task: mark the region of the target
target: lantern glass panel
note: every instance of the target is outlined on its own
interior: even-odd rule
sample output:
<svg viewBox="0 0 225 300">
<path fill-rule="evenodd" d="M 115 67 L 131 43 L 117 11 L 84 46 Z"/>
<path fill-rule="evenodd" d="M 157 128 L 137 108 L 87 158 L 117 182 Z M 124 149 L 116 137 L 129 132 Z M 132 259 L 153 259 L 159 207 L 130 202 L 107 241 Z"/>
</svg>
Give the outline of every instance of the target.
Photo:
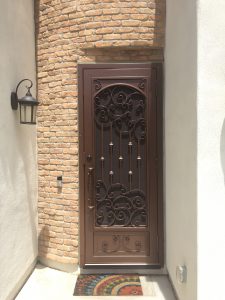
<svg viewBox="0 0 225 300">
<path fill-rule="evenodd" d="M 31 123 L 36 124 L 36 118 L 37 110 L 37 106 L 35 105 L 33 106 L 32 106 Z"/>
<path fill-rule="evenodd" d="M 31 116 L 32 106 L 25 104 L 21 103 L 20 106 L 20 123 L 22 124 L 31 123 Z"/>
</svg>

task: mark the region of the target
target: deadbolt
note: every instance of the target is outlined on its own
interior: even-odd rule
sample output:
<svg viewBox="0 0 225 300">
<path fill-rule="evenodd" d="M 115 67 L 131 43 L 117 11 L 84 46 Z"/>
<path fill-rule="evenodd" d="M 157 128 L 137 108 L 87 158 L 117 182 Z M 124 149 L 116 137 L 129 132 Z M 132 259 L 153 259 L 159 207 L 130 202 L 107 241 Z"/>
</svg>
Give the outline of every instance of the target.
<svg viewBox="0 0 225 300">
<path fill-rule="evenodd" d="M 91 161 L 92 159 L 92 158 L 91 154 L 88 154 L 87 157 L 87 161 Z"/>
</svg>

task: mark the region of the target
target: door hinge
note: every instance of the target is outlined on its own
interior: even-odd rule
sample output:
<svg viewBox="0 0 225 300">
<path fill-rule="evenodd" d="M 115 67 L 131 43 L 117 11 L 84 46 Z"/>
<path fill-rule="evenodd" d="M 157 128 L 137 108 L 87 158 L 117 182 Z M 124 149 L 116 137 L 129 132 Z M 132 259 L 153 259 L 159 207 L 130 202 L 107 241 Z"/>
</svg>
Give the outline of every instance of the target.
<svg viewBox="0 0 225 300">
<path fill-rule="evenodd" d="M 158 168 L 158 157 L 155 157 L 155 167 Z"/>
<path fill-rule="evenodd" d="M 83 156 L 82 159 L 83 165 L 85 165 L 85 161 L 87 160 L 85 160 L 86 156 L 86 154 L 87 153 L 83 152 Z"/>
<path fill-rule="evenodd" d="M 158 93 L 158 75 L 157 68 L 155 68 L 155 95 L 157 99 Z"/>
<path fill-rule="evenodd" d="M 157 234 L 157 254 L 159 254 L 159 236 Z"/>
</svg>

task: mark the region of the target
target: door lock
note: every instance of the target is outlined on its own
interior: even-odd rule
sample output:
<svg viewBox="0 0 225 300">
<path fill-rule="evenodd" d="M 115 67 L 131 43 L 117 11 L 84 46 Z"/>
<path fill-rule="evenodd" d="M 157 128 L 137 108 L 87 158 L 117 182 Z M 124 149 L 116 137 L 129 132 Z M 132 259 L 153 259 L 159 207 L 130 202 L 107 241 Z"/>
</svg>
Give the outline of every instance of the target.
<svg viewBox="0 0 225 300">
<path fill-rule="evenodd" d="M 86 158 L 88 160 L 86 161 L 91 161 L 92 159 L 92 158 L 91 154 L 88 154 Z"/>
</svg>

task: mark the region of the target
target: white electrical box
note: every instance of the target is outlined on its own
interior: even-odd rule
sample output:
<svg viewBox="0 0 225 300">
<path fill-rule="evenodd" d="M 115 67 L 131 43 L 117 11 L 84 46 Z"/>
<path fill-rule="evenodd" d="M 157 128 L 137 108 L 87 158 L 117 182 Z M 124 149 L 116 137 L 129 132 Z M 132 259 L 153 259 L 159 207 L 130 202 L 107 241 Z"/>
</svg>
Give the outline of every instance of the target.
<svg viewBox="0 0 225 300">
<path fill-rule="evenodd" d="M 180 266 L 182 265 L 180 265 L 176 267 L 176 277 L 179 284 L 181 284 L 186 283 L 187 279 L 187 267 L 184 265 Z"/>
</svg>

